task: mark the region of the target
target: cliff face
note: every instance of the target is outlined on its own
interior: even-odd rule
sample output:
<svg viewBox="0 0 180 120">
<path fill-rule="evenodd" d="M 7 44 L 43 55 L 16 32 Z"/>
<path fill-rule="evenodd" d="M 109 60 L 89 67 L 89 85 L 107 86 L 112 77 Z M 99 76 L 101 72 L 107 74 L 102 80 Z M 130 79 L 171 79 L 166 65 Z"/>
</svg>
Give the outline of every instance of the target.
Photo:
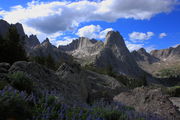
<svg viewBox="0 0 180 120">
<path fill-rule="evenodd" d="M 146 52 L 145 49 L 141 48 L 140 50 L 136 51 L 134 51 L 131 53 L 138 64 L 142 69 L 151 74 L 156 75 L 160 70 L 167 69 L 172 69 L 177 67 L 180 66 L 180 45 L 175 46 L 177 47 L 171 47 L 167 49 L 158 50 L 154 50 L 149 53 Z"/>
<path fill-rule="evenodd" d="M 140 64 L 143 63 L 151 64 L 156 62 L 161 61 L 159 59 L 152 55 L 147 52 L 146 51 L 144 48 L 142 48 L 136 51 L 134 51 L 131 53 L 133 57 L 136 61 L 136 62 Z"/>
<path fill-rule="evenodd" d="M 152 55 L 160 59 L 165 59 L 170 58 L 168 59 L 172 58 L 170 59 L 175 58 L 180 58 L 180 45 L 179 45 L 175 47 L 171 47 L 167 49 L 157 50 L 155 50 L 151 51 L 151 55 Z"/>
<path fill-rule="evenodd" d="M 85 65 L 85 64 L 94 62 L 95 59 L 97 54 L 100 52 L 103 47 L 103 43 L 104 44 L 102 41 L 98 41 L 94 39 L 84 38 L 86 37 L 81 37 L 77 39 L 72 41 L 73 42 L 68 45 L 64 46 L 58 46 L 59 50 L 63 51 L 71 55 L 79 62 L 83 65 Z"/>
<path fill-rule="evenodd" d="M 66 60 L 64 61 L 69 61 L 71 58 L 71 56 L 70 56 L 65 53 L 61 51 L 55 46 L 51 44 L 48 38 L 47 39 L 42 42 L 42 43 L 37 45 L 30 50 L 32 51 L 29 51 L 29 56 L 37 56 L 46 57 L 50 55 L 51 55 L 51 56 L 54 60 L 58 62 L 62 61 Z"/>
<path fill-rule="evenodd" d="M 7 22 L 3 20 L 0 20 L 0 34 L 3 38 L 4 37 L 8 34 L 9 29 L 11 25 L 16 27 L 17 31 L 20 36 L 20 38 L 24 38 L 25 36 L 24 30 L 22 24 L 18 23 L 14 24 L 10 24 Z"/>
<path fill-rule="evenodd" d="M 106 67 L 111 67 L 113 71 L 118 72 L 118 73 L 133 76 L 137 76 L 141 74 L 142 76 L 142 70 L 140 69 L 130 53 L 125 44 L 123 38 L 119 33 L 120 32 L 111 31 L 107 33 L 106 38 L 103 49 L 100 52 L 96 58 L 95 64 L 96 66 L 101 68 Z"/>
</svg>

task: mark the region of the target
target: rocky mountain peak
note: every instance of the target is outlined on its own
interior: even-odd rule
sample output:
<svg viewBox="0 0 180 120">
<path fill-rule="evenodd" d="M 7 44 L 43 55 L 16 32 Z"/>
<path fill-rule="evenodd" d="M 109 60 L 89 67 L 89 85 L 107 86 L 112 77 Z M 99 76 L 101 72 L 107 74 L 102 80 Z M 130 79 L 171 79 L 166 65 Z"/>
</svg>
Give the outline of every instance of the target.
<svg viewBox="0 0 180 120">
<path fill-rule="evenodd" d="M 9 28 L 10 24 L 9 26 L 9 23 L 1 19 L 0 20 L 0 35 L 4 37 L 8 32 Z"/>
<path fill-rule="evenodd" d="M 144 48 L 140 48 L 139 50 L 135 51 L 134 50 L 131 54 L 136 61 L 141 67 L 143 63 L 144 65 L 144 62 L 150 64 L 154 63 L 159 61 L 159 59 L 153 56 L 147 52 L 146 51 Z"/>
<path fill-rule="evenodd" d="M 31 35 L 25 39 L 26 46 L 30 48 L 32 48 L 38 45 L 40 45 L 40 43 L 36 35 Z"/>
<path fill-rule="evenodd" d="M 152 55 L 160 59 L 165 60 L 175 58 L 180 58 L 180 45 L 175 46 L 177 47 L 171 47 L 167 49 L 155 50 L 154 50 L 150 52 L 151 54 Z"/>
<path fill-rule="evenodd" d="M 41 45 L 46 46 L 51 46 L 52 44 L 50 42 L 48 38 L 46 38 L 41 44 Z"/>
<path fill-rule="evenodd" d="M 22 24 L 18 23 L 16 23 L 15 26 L 17 30 L 19 35 L 21 36 L 19 37 L 24 37 L 25 35 L 25 34 Z"/>
<path fill-rule="evenodd" d="M 118 31 L 109 31 L 106 36 L 106 37 L 105 41 L 104 46 L 110 46 L 114 45 L 121 46 L 125 46 L 125 44 L 123 38 Z"/>
<path fill-rule="evenodd" d="M 145 49 L 143 48 L 141 48 L 136 52 L 141 53 L 147 53 Z"/>
</svg>

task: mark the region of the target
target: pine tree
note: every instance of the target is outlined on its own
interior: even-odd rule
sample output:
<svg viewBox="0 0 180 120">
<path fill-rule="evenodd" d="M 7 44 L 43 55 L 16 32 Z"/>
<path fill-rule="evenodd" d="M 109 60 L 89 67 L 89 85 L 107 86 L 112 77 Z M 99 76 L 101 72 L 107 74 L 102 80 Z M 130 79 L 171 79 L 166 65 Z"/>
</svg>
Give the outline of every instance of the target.
<svg viewBox="0 0 180 120">
<path fill-rule="evenodd" d="M 23 44 L 24 40 L 22 39 L 20 39 L 20 37 L 15 26 L 11 25 L 9 29 L 9 31 L 6 37 L 4 39 L 1 35 L 0 40 L 0 44 L 1 42 L 0 49 L 0 62 L 7 62 L 11 64 L 15 62 L 15 61 L 19 61 L 26 60 L 26 53 L 24 49 Z"/>
</svg>

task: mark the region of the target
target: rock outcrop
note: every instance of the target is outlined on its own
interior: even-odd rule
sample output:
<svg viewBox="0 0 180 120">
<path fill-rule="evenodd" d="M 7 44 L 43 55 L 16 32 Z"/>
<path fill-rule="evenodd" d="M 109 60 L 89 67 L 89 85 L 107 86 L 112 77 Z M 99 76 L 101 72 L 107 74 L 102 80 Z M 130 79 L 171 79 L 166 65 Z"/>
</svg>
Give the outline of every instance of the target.
<svg viewBox="0 0 180 120">
<path fill-rule="evenodd" d="M 28 36 L 30 37 L 26 36 L 25 43 L 26 48 L 32 49 L 36 46 L 41 44 L 40 43 L 36 35 L 32 35 Z"/>
<path fill-rule="evenodd" d="M 44 90 L 54 90 L 59 94 L 60 94 L 64 97 L 64 101 L 62 101 L 70 104 L 75 102 L 80 103 L 85 103 L 90 102 L 88 103 L 101 99 L 112 100 L 114 96 L 123 91 L 126 89 L 125 86 L 113 78 L 108 76 L 95 73 L 90 71 L 86 71 L 80 68 L 80 66 L 76 64 L 62 64 L 56 72 L 48 69 L 36 63 L 21 61 L 15 63 L 9 68 L 9 73 L 14 73 L 18 71 L 24 72 L 34 83 L 34 87 L 37 89 Z"/>
<path fill-rule="evenodd" d="M 0 20 L 0 34 L 3 38 L 4 37 L 8 34 L 9 30 L 9 29 L 11 25 L 16 27 L 17 31 L 20 36 L 20 37 L 22 40 L 25 36 L 24 30 L 22 24 L 18 23 L 14 24 L 10 24 L 4 20 Z"/>
<path fill-rule="evenodd" d="M 143 71 L 139 68 L 137 64 L 131 55 L 124 42 L 123 38 L 120 34 L 119 32 L 111 31 L 107 33 L 106 38 L 103 49 L 100 52 L 97 56 L 95 62 L 95 66 L 98 67 L 102 68 L 104 67 L 106 68 L 110 66 L 111 67 L 113 71 L 118 73 L 127 75 L 135 77 L 139 76 L 143 74 Z"/>
<path fill-rule="evenodd" d="M 141 48 L 140 50 L 136 51 L 134 51 L 131 53 L 134 58 L 140 67 L 145 71 L 156 76 L 157 73 L 161 70 L 165 69 L 174 68 L 178 66 L 180 66 L 180 45 L 175 46 L 177 47 L 171 47 L 167 49 L 158 50 L 154 50 L 149 53 L 146 52 L 145 49 Z"/>
<path fill-rule="evenodd" d="M 73 96 L 77 98 L 82 98 L 80 99 L 87 102 L 91 102 L 102 99 L 108 100 L 112 100 L 113 96 L 117 95 L 118 93 L 123 91 L 126 89 L 124 85 L 121 83 L 120 83 L 115 79 L 106 75 L 102 75 L 91 71 L 87 71 L 80 69 L 80 65 L 78 68 L 78 65 L 74 64 L 68 65 L 69 64 L 64 64 L 60 66 L 60 67 L 56 72 L 56 73 L 59 77 L 63 79 L 63 84 L 66 85 L 66 91 L 68 91 L 68 93 L 71 93 L 71 97 Z"/>
<path fill-rule="evenodd" d="M 136 61 L 137 63 L 142 64 L 143 62 L 149 64 L 156 63 L 154 62 L 158 62 L 161 61 L 157 58 L 153 56 L 147 52 L 146 51 L 144 48 L 142 48 L 136 51 L 134 51 L 131 53 L 133 57 Z"/>
<path fill-rule="evenodd" d="M 73 42 L 68 45 L 64 46 L 59 46 L 58 48 L 63 51 L 71 55 L 77 59 L 77 61 L 78 61 L 83 65 L 87 63 L 90 63 L 94 61 L 96 57 L 97 54 L 99 53 L 103 46 L 103 42 L 102 41 L 98 41 L 94 39 L 90 39 L 83 37 L 81 37 L 77 39 L 72 41 Z"/>
<path fill-rule="evenodd" d="M 5 37 L 6 34 L 8 33 L 10 25 L 9 24 L 9 23 L 3 20 L 0 20 L 0 36 Z"/>
<path fill-rule="evenodd" d="M 163 60 L 171 59 L 171 60 L 176 58 L 180 58 L 180 45 L 175 46 L 177 47 L 171 47 L 167 49 L 157 50 L 155 50 L 151 51 L 151 55 L 155 56 L 155 57 L 160 59 Z"/>
<path fill-rule="evenodd" d="M 71 56 L 70 56 L 65 53 L 61 51 L 55 46 L 51 44 L 48 38 L 45 40 L 40 44 L 39 44 L 32 48 L 33 49 L 29 52 L 29 56 L 35 56 L 46 57 L 50 55 L 55 61 L 59 62 L 66 61 L 70 61 L 72 60 Z"/>
<path fill-rule="evenodd" d="M 175 108 L 171 102 L 170 103 L 169 97 L 163 94 L 160 88 L 159 89 L 155 89 L 140 87 L 142 88 L 137 88 L 133 90 L 128 92 L 124 92 L 114 97 L 114 101 L 117 101 L 122 103 L 126 105 L 134 107 L 136 111 L 144 113 L 151 113 L 159 115 L 165 118 L 166 119 L 170 120 L 174 119 L 176 120 L 180 119 L 179 113 L 176 108 L 176 106 Z"/>
</svg>

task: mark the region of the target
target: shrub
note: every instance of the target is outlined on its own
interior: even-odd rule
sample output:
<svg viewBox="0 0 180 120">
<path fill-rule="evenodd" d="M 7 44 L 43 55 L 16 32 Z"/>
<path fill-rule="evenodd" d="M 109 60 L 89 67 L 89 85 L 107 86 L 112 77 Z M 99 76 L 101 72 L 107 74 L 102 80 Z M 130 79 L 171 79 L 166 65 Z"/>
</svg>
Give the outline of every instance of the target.
<svg viewBox="0 0 180 120">
<path fill-rule="evenodd" d="M 0 82 L 0 90 L 4 89 L 4 86 L 5 88 L 8 84 L 8 82 L 4 80 L 3 80 L 1 81 Z"/>
<path fill-rule="evenodd" d="M 180 86 L 173 86 L 175 87 L 170 87 L 166 89 L 166 93 L 173 97 L 180 97 Z"/>
<path fill-rule="evenodd" d="M 27 102 L 28 98 L 27 99 L 27 94 L 23 92 L 20 92 L 11 88 L 4 88 L 6 89 L 0 90 L 0 120 L 5 120 L 9 119 L 22 120 L 31 119 L 32 114 L 31 113 L 31 108 L 28 104 Z"/>
<path fill-rule="evenodd" d="M 26 53 L 23 46 L 24 39 L 20 38 L 20 37 L 15 26 L 11 25 L 9 29 L 8 34 L 4 37 L 0 36 L 0 57 L 1 55 L 0 60 L 0 62 L 7 62 L 11 64 L 15 62 L 16 61 L 18 61 L 27 60 L 26 55 Z"/>
<path fill-rule="evenodd" d="M 27 93 L 31 93 L 33 89 L 33 84 L 32 80 L 31 80 L 27 77 L 25 73 L 21 72 L 16 72 L 12 74 L 10 74 L 8 75 L 11 80 L 11 83 L 10 84 L 15 88 L 21 91 L 26 91 Z"/>
</svg>

